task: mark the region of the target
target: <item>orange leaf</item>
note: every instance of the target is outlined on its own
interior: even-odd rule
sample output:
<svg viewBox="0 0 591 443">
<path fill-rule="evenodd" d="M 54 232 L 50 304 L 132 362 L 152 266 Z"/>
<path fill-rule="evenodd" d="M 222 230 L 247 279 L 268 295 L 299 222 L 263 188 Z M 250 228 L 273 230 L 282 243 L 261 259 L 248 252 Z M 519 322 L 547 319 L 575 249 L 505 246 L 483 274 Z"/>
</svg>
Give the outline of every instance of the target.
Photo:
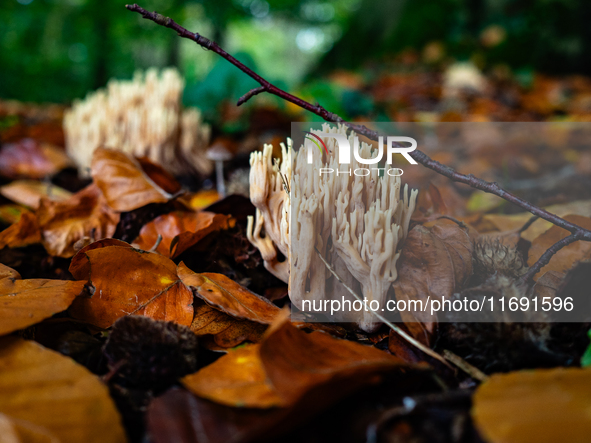
<svg viewBox="0 0 591 443">
<path fill-rule="evenodd" d="M 71 197 L 73 194 L 66 190 L 51 184 L 44 183 L 39 181 L 25 180 L 16 180 L 4 186 L 0 187 L 0 194 L 12 201 L 36 210 L 39 207 L 40 201 L 44 196 L 54 201 L 60 201 L 65 200 Z"/>
<path fill-rule="evenodd" d="M 189 247 L 196 243 L 210 233 L 219 230 L 228 228 L 231 218 L 226 215 L 207 212 L 187 212 L 178 211 L 166 214 L 160 216 L 143 226 L 138 237 L 134 242 L 140 249 L 149 250 L 157 242 L 158 235 L 162 235 L 162 240 L 156 251 L 165 256 L 177 256 Z M 177 236 L 181 237 L 175 241 L 174 254 L 171 254 L 171 243 Z"/>
<path fill-rule="evenodd" d="M 197 295 L 207 303 L 234 317 L 253 321 L 264 324 L 270 324 L 276 319 L 280 309 L 267 300 L 249 291 L 245 288 L 222 274 L 212 273 L 206 273 L 198 274 L 189 269 L 181 262 L 177 270 L 179 277 L 185 285 L 193 289 Z"/>
<path fill-rule="evenodd" d="M 120 417 L 105 385 L 94 375 L 71 359 L 51 350 L 46 349 L 32 341 L 27 341 L 14 337 L 0 339 L 0 412 L 17 421 L 30 423 L 55 435 L 61 443 L 98 443 L 102 442 L 123 443 L 127 441 Z"/>
<path fill-rule="evenodd" d="M 193 318 L 193 294 L 180 280 L 176 273 L 176 265 L 169 259 L 159 254 L 142 251 L 126 246 L 109 246 L 91 249 L 92 244 L 82 250 L 74 257 L 75 267 L 69 269 L 77 279 L 87 279 L 94 289 L 94 293 L 90 297 L 82 296 L 75 300 L 69 311 L 73 317 L 102 328 L 110 327 L 118 318 L 131 314 L 143 315 L 158 320 L 172 321 L 189 326 Z M 86 265 L 83 256 L 87 261 Z"/>
<path fill-rule="evenodd" d="M 0 335 L 4 335 L 14 331 L 26 328 L 68 308 L 77 295 L 81 293 L 84 287 L 84 282 L 38 279 L 21 280 L 20 274 L 7 266 L 0 264 L 0 320 Z"/>
<path fill-rule="evenodd" d="M 71 164 L 71 162 L 63 150 L 53 145 L 47 144 L 39 144 L 35 141 L 31 139 L 23 139 L 17 143 L 4 145 L 0 153 L 0 175 L 14 179 L 14 178 L 23 177 L 33 179 L 41 179 L 58 172 Z"/>
<path fill-rule="evenodd" d="M 555 254 L 547 265 L 543 267 L 537 275 L 540 276 L 549 271 L 564 272 L 568 270 L 577 262 L 591 257 L 591 243 L 579 241 L 571 244 L 561 249 Z M 528 266 L 532 266 L 548 248 L 571 233 L 557 226 L 553 226 L 533 240 L 528 256 Z M 586 229 L 591 229 L 591 218 L 577 215 L 566 215 L 565 219 Z"/>
<path fill-rule="evenodd" d="M 41 236 L 39 227 L 35 215 L 29 212 L 23 212 L 18 222 L 14 223 L 6 229 L 0 232 L 0 249 L 5 247 L 14 248 L 22 247 L 41 242 Z"/>
<path fill-rule="evenodd" d="M 286 321 L 277 326 L 259 345 L 252 345 L 229 353 L 197 372 L 184 378 L 182 382 L 192 392 L 202 397 L 222 404 L 240 407 L 267 408 L 275 406 L 289 407 L 306 398 L 314 398 L 314 407 L 323 402 L 329 403 L 371 382 L 375 375 L 401 368 L 412 367 L 396 357 L 375 348 L 344 340 L 340 340 L 320 332 L 306 334 Z M 315 395 L 308 396 L 313 390 Z"/>
<path fill-rule="evenodd" d="M 167 173 L 160 167 L 143 159 L 141 161 L 148 170 L 144 171 L 139 161 L 119 151 L 103 148 L 99 148 L 94 151 L 91 167 L 91 173 L 94 181 L 103 193 L 109 206 L 113 209 L 120 212 L 130 211 L 152 203 L 164 203 L 170 200 L 174 194 L 180 190 L 180 185 Z"/>
<path fill-rule="evenodd" d="M 112 236 L 115 232 L 116 227 L 119 222 L 120 216 L 107 205 L 104 197 L 95 184 L 91 184 L 65 201 L 55 202 L 43 197 L 36 215 L 42 232 L 43 244 L 49 254 L 65 258 L 72 257 L 75 253 L 74 244 L 85 236 L 96 240 Z"/>
<path fill-rule="evenodd" d="M 521 443 L 588 442 L 591 434 L 591 417 L 588 412 L 591 393 L 591 370 L 578 368 L 558 368 L 514 372 L 506 374 L 495 374 L 478 388 L 473 399 L 472 417 L 481 435 L 490 443 Z"/>
<path fill-rule="evenodd" d="M 198 396 L 223 404 L 236 407 L 265 408 L 280 406 L 286 406 L 285 400 L 278 394 L 273 386 L 268 380 L 259 353 L 260 345 L 253 344 L 236 350 L 231 350 L 224 356 L 197 372 L 182 378 L 182 384 Z"/>
<path fill-rule="evenodd" d="M 255 343 L 259 342 L 268 326 L 247 320 L 240 320 L 230 316 L 206 304 L 195 307 L 195 315 L 190 328 L 199 337 L 211 337 L 211 341 L 200 342 L 208 349 L 225 349 L 234 347 L 246 341 Z"/>
</svg>

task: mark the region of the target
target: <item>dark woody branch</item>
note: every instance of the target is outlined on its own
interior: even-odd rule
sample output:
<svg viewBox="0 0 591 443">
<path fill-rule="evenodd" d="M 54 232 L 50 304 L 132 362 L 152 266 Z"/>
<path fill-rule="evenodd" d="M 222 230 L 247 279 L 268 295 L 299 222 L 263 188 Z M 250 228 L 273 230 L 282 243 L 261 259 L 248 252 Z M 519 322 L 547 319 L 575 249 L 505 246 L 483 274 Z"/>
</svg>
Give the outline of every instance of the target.
<svg viewBox="0 0 591 443">
<path fill-rule="evenodd" d="M 487 182 L 471 174 L 465 175 L 432 159 L 422 151 L 414 150 L 409 154 L 415 161 L 432 170 L 452 180 L 500 197 L 528 211 L 538 217 L 548 221 L 570 232 L 570 236 L 552 246 L 540 258 L 530 269 L 524 277 L 529 282 L 549 261 L 554 254 L 563 247 L 577 240 L 591 241 L 591 231 L 583 228 L 543 209 L 503 189 L 495 182 Z M 321 117 L 328 122 L 341 123 L 369 139 L 378 141 L 379 133 L 362 125 L 358 125 L 346 122 L 339 116 L 328 111 L 317 103 L 312 104 L 280 89 L 246 66 L 224 50 L 215 42 L 204 37 L 197 33 L 192 33 L 169 18 L 155 12 L 150 12 L 137 5 L 125 5 L 128 10 L 140 13 L 143 17 L 177 32 L 180 37 L 190 39 L 201 46 L 218 54 L 259 83 L 261 86 L 250 91 L 238 100 L 238 106 L 244 103 L 252 97 L 263 92 L 267 92 L 294 104 Z"/>
</svg>

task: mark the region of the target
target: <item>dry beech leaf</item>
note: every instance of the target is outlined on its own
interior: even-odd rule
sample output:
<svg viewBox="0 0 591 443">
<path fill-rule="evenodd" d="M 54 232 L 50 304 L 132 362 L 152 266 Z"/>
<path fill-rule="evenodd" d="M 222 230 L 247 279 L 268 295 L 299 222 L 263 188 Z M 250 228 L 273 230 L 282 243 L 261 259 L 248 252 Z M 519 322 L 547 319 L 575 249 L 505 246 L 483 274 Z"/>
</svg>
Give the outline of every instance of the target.
<svg viewBox="0 0 591 443">
<path fill-rule="evenodd" d="M 41 242 L 41 233 L 35 215 L 27 211 L 28 212 L 23 212 L 18 222 L 13 224 L 4 230 L 0 232 L 0 249 L 5 247 L 14 248 L 22 247 Z"/>
<path fill-rule="evenodd" d="M 47 429 L 34 425 L 27 421 L 13 419 L 4 414 L 0 414 L 0 443 L 60 443 L 57 437 L 49 432 Z"/>
<path fill-rule="evenodd" d="M 21 280 L 20 273 L 0 263 L 0 335 L 4 335 L 33 325 L 59 312 L 65 311 L 70 305 L 77 295 L 81 293 L 84 287 L 84 282 L 38 279 Z"/>
<path fill-rule="evenodd" d="M 115 232 L 120 216 L 110 208 L 101 192 L 95 184 L 91 184 L 67 200 L 56 202 L 42 197 L 37 214 L 37 218 L 42 234 L 43 244 L 50 255 L 68 258 L 75 255 L 74 243 L 86 236 L 96 240 L 112 236 Z"/>
<path fill-rule="evenodd" d="M 125 442 L 126 438 L 119 415 L 105 385 L 94 375 L 82 366 L 56 352 L 46 349 L 34 342 L 12 337 L 0 339 L 0 411 L 11 419 L 26 422 L 47 430 L 58 438 L 61 443 L 74 443 Z"/>
<path fill-rule="evenodd" d="M 462 286 L 472 273 L 472 240 L 466 229 L 462 228 L 456 224 L 439 221 L 430 229 L 420 225 L 415 226 L 409 233 L 403 245 L 398 263 L 398 277 L 393 286 L 398 300 L 420 300 L 425 303 L 429 300 L 440 300 L 447 299 L 460 290 Z M 423 330 L 411 322 L 421 321 L 428 333 L 433 331 L 434 325 L 437 321 L 436 316 L 431 316 L 429 312 L 413 314 L 409 312 L 401 312 L 402 318 L 409 327 L 410 332 L 418 339 L 425 340 Z"/>
<path fill-rule="evenodd" d="M 211 341 L 205 341 L 199 342 L 209 349 L 218 350 L 232 348 L 246 341 L 254 343 L 260 342 L 268 326 L 259 323 L 247 320 L 241 320 L 230 316 L 206 304 L 203 304 L 196 307 L 193 321 L 190 327 L 195 334 L 200 337 L 211 337 Z"/>
<path fill-rule="evenodd" d="M 195 291 L 196 295 L 209 304 L 236 318 L 245 319 L 264 324 L 270 324 L 276 319 L 280 309 L 267 300 L 253 293 L 224 275 L 215 273 L 196 273 L 188 268 L 181 262 L 178 267 L 178 275 L 184 284 Z"/>
<path fill-rule="evenodd" d="M 477 428 L 486 441 L 492 443 L 527 443 L 531 442 L 542 443 L 553 443 L 558 442 L 581 443 L 588 442 L 591 434 L 591 416 L 589 412 L 589 398 L 591 398 L 591 370 L 578 368 L 557 368 L 514 372 L 506 374 L 495 374 L 478 388 L 473 398 L 472 416 Z"/>
<path fill-rule="evenodd" d="M 42 179 L 56 173 L 70 165 L 71 163 L 64 150 L 56 146 L 48 144 L 39 144 L 32 139 L 24 139 L 17 143 L 7 144 L 0 151 L 0 175 L 13 179 L 20 177 L 32 179 Z"/>
<path fill-rule="evenodd" d="M 193 292 L 183 284 L 176 273 L 176 265 L 169 259 L 159 254 L 147 252 L 132 248 L 128 245 L 118 246 L 92 247 L 94 243 L 80 250 L 73 260 L 70 269 L 75 278 L 87 280 L 92 287 L 92 295 L 78 297 L 73 303 L 69 311 L 73 317 L 102 328 L 110 327 L 118 318 L 131 314 L 142 315 L 158 320 L 172 321 L 189 326 L 193 319 Z"/>
<path fill-rule="evenodd" d="M 226 355 L 196 373 L 183 377 L 182 382 L 187 388 L 198 396 L 230 406 L 241 407 L 269 408 L 279 406 L 287 406 L 286 402 L 275 389 L 268 379 L 259 354 L 260 345 L 255 344 L 229 351 Z"/>
<path fill-rule="evenodd" d="M 306 397 L 315 399 L 315 408 L 318 401 L 332 402 L 371 382 L 375 375 L 397 369 L 412 367 L 396 357 L 372 347 L 334 338 L 321 332 L 306 333 L 296 328 L 288 320 L 274 326 L 260 344 L 255 344 L 229 353 L 197 372 L 182 379 L 183 384 L 196 395 L 226 405 L 239 407 L 264 408 L 275 406 L 291 407 Z"/>
<path fill-rule="evenodd" d="M 185 250 L 212 232 L 230 227 L 229 224 L 230 217 L 222 214 L 216 214 L 209 212 L 188 212 L 176 211 L 171 213 L 165 214 L 160 216 L 143 226 L 138 237 L 133 243 L 137 245 L 140 249 L 149 250 L 157 241 L 158 235 L 162 235 L 162 240 L 155 252 L 168 256 L 177 256 Z M 175 250 L 175 255 L 171 254 L 171 243 L 175 237 L 180 235 L 182 239 L 177 240 Z"/>
<path fill-rule="evenodd" d="M 180 191 L 180 185 L 167 173 L 160 167 L 144 159 L 140 162 L 122 152 L 104 148 L 99 148 L 94 151 L 91 166 L 91 172 L 93 179 L 104 195 L 109 206 L 116 211 L 123 212 L 134 210 L 151 203 L 163 203 L 169 201 L 176 192 Z M 144 172 L 142 164 L 149 170 Z"/>
<path fill-rule="evenodd" d="M 0 194 L 13 202 L 35 209 L 39 208 L 40 200 L 44 197 L 48 198 L 54 201 L 60 201 L 65 200 L 71 197 L 72 193 L 64 189 L 51 184 L 38 181 L 26 180 L 17 180 L 0 187 Z"/>
<path fill-rule="evenodd" d="M 591 258 L 591 245 L 589 242 L 577 241 L 561 249 L 553 256 L 548 264 L 542 268 L 538 276 L 548 271 L 563 272 L 567 271 L 577 262 L 582 260 Z M 528 266 L 532 266 L 548 248 L 571 233 L 557 226 L 553 226 L 535 239 L 533 241 L 528 254 Z M 591 229 L 591 218 L 575 215 L 567 215 L 564 219 L 586 229 Z"/>
</svg>

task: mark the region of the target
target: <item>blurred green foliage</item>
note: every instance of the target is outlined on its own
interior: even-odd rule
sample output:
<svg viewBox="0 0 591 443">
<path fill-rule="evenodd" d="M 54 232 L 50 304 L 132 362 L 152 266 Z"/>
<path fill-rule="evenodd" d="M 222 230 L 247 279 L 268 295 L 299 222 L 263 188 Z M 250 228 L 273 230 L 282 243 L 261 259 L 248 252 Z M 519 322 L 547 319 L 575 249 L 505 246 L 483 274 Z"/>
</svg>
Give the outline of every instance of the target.
<svg viewBox="0 0 591 443">
<path fill-rule="evenodd" d="M 448 60 L 472 58 L 483 69 L 502 62 L 511 66 L 525 83 L 534 69 L 555 72 L 577 72 L 591 74 L 591 2 L 586 0 L 228 0 L 142 0 L 141 6 L 169 16 L 188 28 L 220 41 L 229 52 L 240 53 L 247 64 L 257 69 L 262 75 L 291 89 L 297 89 L 344 116 L 362 114 L 373 105 L 365 95 L 323 81 L 316 74 L 342 68 L 356 70 L 366 61 L 380 61 L 410 47 L 420 51 L 432 41 L 441 42 Z M 66 103 L 106 84 L 109 78 L 131 78 L 135 70 L 151 67 L 178 66 L 187 81 L 186 102 L 203 108 L 209 118 L 215 118 L 220 100 L 235 100 L 253 86 L 253 82 L 226 62 L 212 54 L 125 9 L 123 0 L 0 0 L 0 97 L 25 101 Z M 499 40 L 490 45 L 490 38 Z M 311 73 L 303 83 L 305 73 Z"/>
</svg>

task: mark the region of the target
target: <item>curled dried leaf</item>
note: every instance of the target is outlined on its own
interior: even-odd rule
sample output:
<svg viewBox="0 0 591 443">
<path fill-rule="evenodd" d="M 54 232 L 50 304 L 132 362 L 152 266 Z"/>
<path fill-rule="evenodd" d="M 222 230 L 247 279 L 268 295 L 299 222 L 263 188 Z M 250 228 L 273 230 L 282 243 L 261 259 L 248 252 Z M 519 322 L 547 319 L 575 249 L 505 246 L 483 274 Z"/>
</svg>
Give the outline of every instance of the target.
<svg viewBox="0 0 591 443">
<path fill-rule="evenodd" d="M 245 319 L 264 324 L 270 324 L 276 319 L 280 309 L 267 300 L 251 292 L 242 286 L 222 274 L 210 273 L 196 273 L 188 268 L 181 262 L 178 267 L 178 274 L 183 283 L 194 290 L 197 296 L 207 303 L 236 318 Z"/>
<path fill-rule="evenodd" d="M 42 234 L 42 243 L 50 255 L 68 258 L 76 254 L 74 244 L 85 237 L 97 240 L 112 236 L 115 232 L 116 227 L 119 222 L 120 216 L 110 208 L 101 192 L 95 184 L 91 184 L 68 199 L 56 202 L 42 197 L 37 214 L 37 218 Z"/>
</svg>

